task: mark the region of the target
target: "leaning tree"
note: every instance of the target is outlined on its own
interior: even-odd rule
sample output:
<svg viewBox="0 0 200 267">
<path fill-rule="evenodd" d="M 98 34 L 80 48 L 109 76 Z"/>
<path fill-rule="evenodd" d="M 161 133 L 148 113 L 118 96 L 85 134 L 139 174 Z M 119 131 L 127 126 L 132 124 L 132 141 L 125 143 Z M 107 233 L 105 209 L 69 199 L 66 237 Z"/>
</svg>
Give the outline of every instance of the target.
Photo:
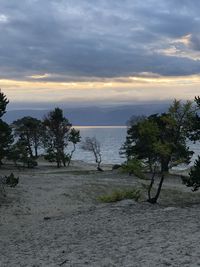
<svg viewBox="0 0 200 267">
<path fill-rule="evenodd" d="M 148 201 L 151 203 L 156 203 L 159 197 L 166 173 L 168 173 L 170 167 L 183 163 L 189 163 L 191 157 L 193 153 L 187 145 L 187 141 L 192 129 L 192 123 L 196 115 L 196 110 L 193 106 L 192 102 L 188 101 L 185 103 L 175 100 L 167 112 L 160 115 L 156 114 L 148 117 L 134 124 L 128 128 L 126 141 L 123 147 L 123 149 L 128 161 L 135 159 L 141 160 L 148 166 L 151 173 L 152 173 L 151 180 L 148 190 Z M 154 196 L 151 195 L 152 190 L 155 180 L 155 173 L 159 174 L 160 180 L 156 192 Z"/>
<path fill-rule="evenodd" d="M 101 151 L 101 147 L 100 142 L 95 138 L 97 137 L 86 137 L 84 141 L 83 140 L 81 148 L 86 151 L 90 152 L 94 155 L 95 161 L 97 164 L 97 170 L 99 171 L 103 171 L 101 167 L 102 157 Z"/>
<path fill-rule="evenodd" d="M 70 153 L 68 153 L 68 166 L 70 165 L 74 152 L 75 152 L 77 143 L 79 143 L 81 140 L 80 131 L 73 128 L 72 128 L 69 135 L 69 140 L 68 138 L 69 142 L 73 143 L 72 144 L 72 149 Z"/>
</svg>

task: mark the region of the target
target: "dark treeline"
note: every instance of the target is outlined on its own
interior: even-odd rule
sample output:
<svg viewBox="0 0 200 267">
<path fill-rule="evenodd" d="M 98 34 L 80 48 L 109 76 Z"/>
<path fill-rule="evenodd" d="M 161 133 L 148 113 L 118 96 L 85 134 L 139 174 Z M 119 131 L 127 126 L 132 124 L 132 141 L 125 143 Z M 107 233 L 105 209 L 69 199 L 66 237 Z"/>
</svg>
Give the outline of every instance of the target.
<svg viewBox="0 0 200 267">
<path fill-rule="evenodd" d="M 175 100 L 169 108 L 167 112 L 160 114 L 154 114 L 147 117 L 143 116 L 139 117 L 132 117 L 128 122 L 127 137 L 120 153 L 126 156 L 126 161 L 122 168 L 129 172 L 141 177 L 147 172 L 151 174 L 150 183 L 148 187 L 148 201 L 151 203 L 156 203 L 159 197 L 166 174 L 168 174 L 170 168 L 179 164 L 184 163 L 188 164 L 194 152 L 190 150 L 187 144 L 189 140 L 195 142 L 200 140 L 200 118 L 199 114 L 200 108 L 200 97 L 195 97 L 194 101 L 183 102 Z M 24 117 L 15 121 L 10 125 L 3 121 L 3 116 L 6 112 L 6 107 L 9 102 L 5 95 L 0 90 L 0 168 L 5 159 L 13 161 L 16 166 L 21 166 L 31 168 L 36 167 L 40 149 L 44 150 L 44 158 L 50 162 L 55 162 L 58 167 L 70 165 L 76 146 L 81 140 L 81 138 L 79 130 L 74 129 L 68 119 L 64 117 L 63 112 L 60 108 L 56 108 L 45 116 L 42 121 L 32 117 Z M 198 157 L 190 171 L 188 178 L 183 178 L 183 182 L 194 191 L 198 190 L 200 186 L 200 157 Z M 82 143 L 82 149 L 93 153 L 99 171 L 102 170 L 100 166 L 102 160 L 100 144 L 96 138 L 88 138 Z M 159 177 L 159 181 L 154 196 L 151 190 L 156 187 L 155 179 Z M 68 152 L 68 146 L 70 142 L 73 148 Z"/>
<path fill-rule="evenodd" d="M 45 159 L 51 162 L 56 162 L 58 168 L 59 167 L 69 165 L 76 148 L 76 144 L 80 142 L 80 134 L 79 130 L 74 129 L 68 119 L 63 116 L 63 111 L 58 108 L 48 113 L 42 121 L 32 117 L 24 117 L 15 121 L 10 125 L 3 121 L 2 118 L 6 111 L 6 107 L 9 102 L 4 93 L 0 92 L 0 167 L 3 163 L 3 159 L 12 160 L 16 166 L 22 166 L 31 168 L 37 165 L 38 151 L 39 149 L 43 148 L 45 152 L 44 155 Z M 72 142 L 73 148 L 71 151 L 67 152 L 67 145 Z"/>
</svg>

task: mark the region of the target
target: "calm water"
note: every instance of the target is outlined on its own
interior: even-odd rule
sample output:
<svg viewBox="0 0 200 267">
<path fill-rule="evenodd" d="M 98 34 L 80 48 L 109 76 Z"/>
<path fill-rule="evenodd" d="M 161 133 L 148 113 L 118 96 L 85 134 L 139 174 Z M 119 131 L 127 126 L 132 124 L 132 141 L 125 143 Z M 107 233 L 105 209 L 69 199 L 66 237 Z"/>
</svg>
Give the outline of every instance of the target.
<svg viewBox="0 0 200 267">
<path fill-rule="evenodd" d="M 80 131 L 80 133 L 83 141 L 85 137 L 92 137 L 94 136 L 100 141 L 101 145 L 103 163 L 122 163 L 125 159 L 121 158 L 119 154 L 119 150 L 122 145 L 125 141 L 126 135 L 126 127 L 77 127 Z M 84 151 L 80 148 L 79 144 L 76 151 L 75 151 L 73 159 L 86 161 L 87 162 L 94 162 L 94 158 L 92 154 L 92 153 Z M 194 161 L 197 157 L 197 155 L 200 155 L 200 144 L 194 144 L 190 143 L 189 145 L 191 148 L 195 153 L 192 159 L 191 163 L 192 165 Z M 180 166 L 180 168 L 184 168 L 184 166 Z"/>
<path fill-rule="evenodd" d="M 124 159 L 120 157 L 119 152 L 119 150 L 122 145 L 125 141 L 126 135 L 126 127 L 74 127 L 80 130 L 80 133 L 83 141 L 86 137 L 93 137 L 95 136 L 99 141 L 101 145 L 102 157 L 102 162 L 105 163 L 120 163 L 124 161 Z M 88 162 L 94 162 L 94 156 L 89 152 L 84 151 L 79 147 L 82 145 L 78 145 L 73 157 L 73 159 L 78 160 L 82 160 Z"/>
</svg>

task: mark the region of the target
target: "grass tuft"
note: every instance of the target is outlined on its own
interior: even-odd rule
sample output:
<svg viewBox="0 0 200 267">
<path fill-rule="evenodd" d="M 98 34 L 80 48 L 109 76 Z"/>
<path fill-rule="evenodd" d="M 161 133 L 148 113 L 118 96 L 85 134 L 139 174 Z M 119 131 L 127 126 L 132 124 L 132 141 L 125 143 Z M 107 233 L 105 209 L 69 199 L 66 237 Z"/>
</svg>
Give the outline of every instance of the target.
<svg viewBox="0 0 200 267">
<path fill-rule="evenodd" d="M 110 194 L 103 195 L 98 198 L 99 201 L 105 203 L 110 203 L 120 201 L 126 199 L 135 199 L 133 200 L 138 201 L 140 199 L 141 195 L 141 193 L 139 189 L 134 189 L 136 188 L 129 190 L 123 190 L 125 191 L 120 190 L 116 190 L 114 191 Z"/>
</svg>

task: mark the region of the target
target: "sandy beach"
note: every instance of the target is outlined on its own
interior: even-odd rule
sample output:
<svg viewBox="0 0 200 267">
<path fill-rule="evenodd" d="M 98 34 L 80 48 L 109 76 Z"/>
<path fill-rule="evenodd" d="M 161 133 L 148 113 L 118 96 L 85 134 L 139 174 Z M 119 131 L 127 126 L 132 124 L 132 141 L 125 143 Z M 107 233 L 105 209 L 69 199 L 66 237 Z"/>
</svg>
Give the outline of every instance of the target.
<svg viewBox="0 0 200 267">
<path fill-rule="evenodd" d="M 101 173 L 96 171 L 94 166 L 80 162 L 75 162 L 72 167 L 58 169 L 52 166 L 44 165 L 32 170 L 13 170 L 16 175 L 20 177 L 20 184 L 15 188 L 7 188 L 7 198 L 1 201 L 0 212 L 0 267 L 55 266 L 106 266 L 132 267 L 147 266 L 200 266 L 200 245 L 199 241 L 200 235 L 199 227 L 200 215 L 200 193 L 193 193 L 181 183 L 180 178 L 173 176 L 166 179 L 159 204 L 153 205 L 144 202 L 145 194 L 141 202 L 137 203 L 132 200 L 124 200 L 119 202 L 106 204 L 98 202 L 97 197 L 105 193 L 111 192 L 115 189 L 136 187 L 141 188 L 149 181 L 140 180 L 135 177 L 123 174 L 118 171 L 111 171 L 111 166 L 106 166 L 106 171 Z M 2 175 L 11 172 L 5 166 L 1 171 Z"/>
</svg>

